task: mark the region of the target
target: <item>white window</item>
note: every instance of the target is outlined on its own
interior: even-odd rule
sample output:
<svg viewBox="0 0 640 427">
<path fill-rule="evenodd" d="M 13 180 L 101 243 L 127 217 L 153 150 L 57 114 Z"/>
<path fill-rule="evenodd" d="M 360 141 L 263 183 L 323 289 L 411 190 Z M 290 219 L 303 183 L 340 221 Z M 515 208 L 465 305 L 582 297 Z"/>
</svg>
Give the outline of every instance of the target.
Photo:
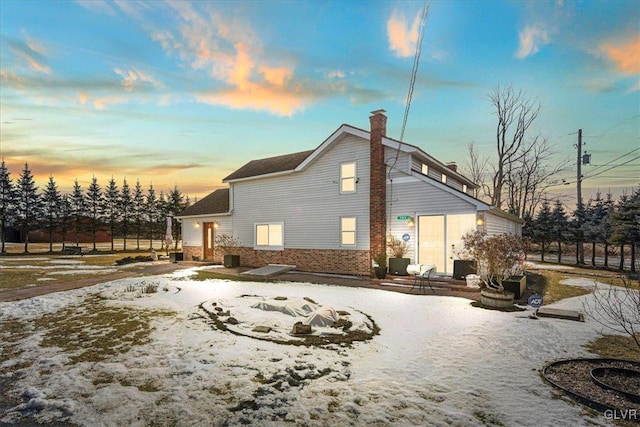
<svg viewBox="0 0 640 427">
<path fill-rule="evenodd" d="M 447 181 L 447 175 L 443 174 L 442 175 L 441 179 L 442 183 L 446 183 Z"/>
<path fill-rule="evenodd" d="M 341 245 L 346 246 L 354 246 L 356 243 L 356 217 L 341 217 Z"/>
<path fill-rule="evenodd" d="M 342 163 L 340 166 L 340 193 L 352 193 L 356 191 L 356 162 L 350 162 L 348 163 Z"/>
<path fill-rule="evenodd" d="M 467 185 L 465 184 L 463 184 L 462 187 L 462 192 L 467 193 L 468 189 Z"/>
<path fill-rule="evenodd" d="M 423 163 L 422 165 L 421 172 L 424 175 L 428 175 L 429 171 L 429 167 L 428 165 Z"/>
<path fill-rule="evenodd" d="M 284 248 L 284 240 L 283 236 L 284 230 L 283 223 L 259 223 L 255 225 L 255 249 L 269 249 L 276 250 Z"/>
</svg>

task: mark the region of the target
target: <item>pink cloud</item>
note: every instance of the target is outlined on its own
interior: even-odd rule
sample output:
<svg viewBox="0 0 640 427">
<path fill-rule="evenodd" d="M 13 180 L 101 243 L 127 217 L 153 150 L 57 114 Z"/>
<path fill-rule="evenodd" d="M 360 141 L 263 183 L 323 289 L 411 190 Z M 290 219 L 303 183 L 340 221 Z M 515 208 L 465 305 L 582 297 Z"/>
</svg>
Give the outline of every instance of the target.
<svg viewBox="0 0 640 427">
<path fill-rule="evenodd" d="M 615 65 L 618 71 L 631 75 L 640 73 L 640 35 L 637 35 L 629 39 L 616 44 L 614 43 L 605 43 L 601 44 L 600 49 Z"/>
<path fill-rule="evenodd" d="M 419 35 L 420 15 L 421 10 L 417 12 L 410 26 L 408 21 L 405 16 L 395 10 L 387 22 L 387 31 L 390 49 L 399 57 L 411 57 L 415 52 Z"/>
<path fill-rule="evenodd" d="M 280 115 L 290 115 L 302 108 L 305 101 L 292 81 L 294 74 L 293 66 L 288 63 L 274 64 L 274 58 L 264 58 L 260 40 L 249 23 L 244 22 L 239 18 L 224 17 L 214 12 L 197 11 L 189 2 L 170 2 L 169 4 L 182 22 L 177 33 L 172 33 L 165 30 L 155 32 L 151 37 L 157 42 L 171 55 L 176 55 L 195 70 L 207 71 L 213 79 L 228 86 L 227 90 L 213 94 L 208 92 L 195 95 L 199 101 L 226 106 L 232 108 L 259 110 Z"/>
<path fill-rule="evenodd" d="M 264 66 L 259 69 L 260 73 L 264 76 L 265 80 L 269 83 L 276 86 L 284 86 L 287 81 L 292 77 L 293 71 L 290 69 L 283 67 L 279 67 L 273 68 Z"/>
<path fill-rule="evenodd" d="M 297 111 L 303 108 L 303 100 L 304 96 L 300 90 L 293 90 L 277 87 L 269 87 L 250 82 L 246 82 L 242 88 L 232 88 L 222 92 L 197 94 L 196 98 L 201 102 L 216 105 L 222 105 L 234 109 L 246 109 L 258 111 L 266 111 L 273 114 L 283 116 L 291 116 Z"/>
</svg>

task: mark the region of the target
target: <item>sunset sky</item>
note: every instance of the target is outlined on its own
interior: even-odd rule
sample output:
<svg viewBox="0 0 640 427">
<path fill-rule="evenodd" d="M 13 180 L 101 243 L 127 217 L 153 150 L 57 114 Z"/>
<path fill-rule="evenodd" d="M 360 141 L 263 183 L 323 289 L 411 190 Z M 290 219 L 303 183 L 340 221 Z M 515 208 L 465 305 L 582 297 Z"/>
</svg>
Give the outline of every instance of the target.
<svg viewBox="0 0 640 427">
<path fill-rule="evenodd" d="M 177 185 L 189 197 L 202 197 L 222 185 L 221 179 L 250 160 L 315 148 L 344 122 L 367 130 L 370 111 L 382 108 L 388 112 L 388 136 L 399 139 L 416 46 L 422 1 L 127 1 L 123 0 L 31 1 L 1 0 L 0 5 L 0 151 L 15 181 L 27 161 L 42 189 L 51 173 L 63 191 L 69 191 L 77 178 L 85 190 L 94 174 L 103 187 L 111 177 L 165 190 Z M 557 161 L 566 163 L 569 169 L 558 177 L 572 184 L 557 186 L 558 194 L 575 195 L 577 129 L 582 129 L 592 165 L 583 167 L 585 199 L 598 189 L 618 195 L 640 184 L 640 1 L 460 1 L 431 1 L 424 36 L 420 66 L 404 139 L 444 162 L 455 161 L 463 167 L 469 142 L 475 142 L 486 156 L 495 152 L 495 116 L 488 95 L 498 85 L 511 85 L 540 100 L 543 109 L 531 132 L 548 138 L 555 147 Z"/>
</svg>

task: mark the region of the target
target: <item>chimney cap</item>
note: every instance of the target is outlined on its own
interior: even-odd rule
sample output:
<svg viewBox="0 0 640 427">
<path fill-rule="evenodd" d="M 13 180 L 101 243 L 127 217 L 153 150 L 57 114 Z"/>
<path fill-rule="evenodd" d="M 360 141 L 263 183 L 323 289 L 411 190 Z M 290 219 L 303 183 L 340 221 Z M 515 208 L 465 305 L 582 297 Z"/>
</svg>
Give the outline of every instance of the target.
<svg viewBox="0 0 640 427">
<path fill-rule="evenodd" d="M 371 114 L 372 116 L 380 114 L 384 115 L 385 112 L 386 114 L 386 110 L 382 109 L 377 109 L 379 110 L 375 110 L 371 112 Z"/>
</svg>

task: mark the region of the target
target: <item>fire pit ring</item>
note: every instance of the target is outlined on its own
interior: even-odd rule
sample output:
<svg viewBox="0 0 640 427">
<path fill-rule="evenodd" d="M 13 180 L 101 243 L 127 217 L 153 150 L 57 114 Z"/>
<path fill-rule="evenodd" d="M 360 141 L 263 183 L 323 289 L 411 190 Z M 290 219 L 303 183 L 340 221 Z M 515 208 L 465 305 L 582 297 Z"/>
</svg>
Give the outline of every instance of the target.
<svg viewBox="0 0 640 427">
<path fill-rule="evenodd" d="M 592 369 L 590 374 L 593 382 L 601 387 L 608 389 L 625 396 L 635 402 L 640 403 L 640 394 L 635 393 L 627 388 L 621 388 L 625 386 L 621 382 L 632 380 L 630 386 L 636 390 L 640 390 L 640 371 L 632 369 L 617 367 L 598 367 Z"/>
</svg>

